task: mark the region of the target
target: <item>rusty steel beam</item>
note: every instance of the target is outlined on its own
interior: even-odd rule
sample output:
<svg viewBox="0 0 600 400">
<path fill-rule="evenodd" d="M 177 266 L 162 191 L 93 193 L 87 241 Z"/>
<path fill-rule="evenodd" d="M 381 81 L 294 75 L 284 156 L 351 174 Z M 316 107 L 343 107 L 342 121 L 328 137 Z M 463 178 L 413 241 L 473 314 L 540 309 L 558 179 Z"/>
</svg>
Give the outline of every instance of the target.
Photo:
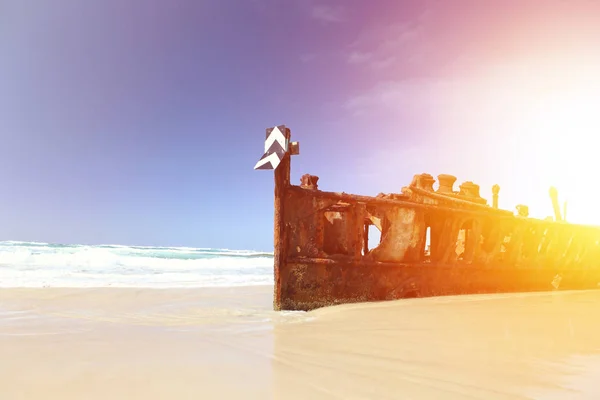
<svg viewBox="0 0 600 400">
<path fill-rule="evenodd" d="M 319 198 L 343 201 L 358 202 L 375 205 L 381 205 L 398 206 L 410 208 L 433 210 L 449 210 L 446 208 L 434 205 L 424 204 L 411 202 L 390 198 L 374 197 L 336 192 L 319 191 L 315 191 L 307 195 L 315 198 Z M 467 205 L 475 209 L 465 209 L 457 208 L 452 210 L 453 212 L 470 214 L 495 213 L 498 218 L 506 217 L 512 218 L 513 214 L 509 211 L 503 210 L 493 210 L 488 207 L 477 204 L 464 202 L 459 204 Z M 302 195 L 306 194 L 300 186 L 292 185 L 289 189 L 290 195 Z"/>
<path fill-rule="evenodd" d="M 500 188 L 500 186 L 496 184 L 492 187 L 493 199 L 493 207 L 494 209 L 498 209 L 498 199 Z"/>
<path fill-rule="evenodd" d="M 549 190 L 549 194 L 551 199 L 553 209 L 556 222 L 557 221 L 562 221 L 562 219 L 559 202 L 558 199 L 558 192 L 556 188 L 552 186 Z"/>
<path fill-rule="evenodd" d="M 281 270 L 286 268 L 287 262 L 287 254 L 288 230 L 286 227 L 284 216 L 286 204 L 286 199 L 287 193 L 290 187 L 290 174 L 291 164 L 290 159 L 291 155 L 288 151 L 282 159 L 274 173 L 275 188 L 274 189 L 274 286 L 274 293 L 273 306 L 275 310 L 281 310 L 281 304 L 282 289 L 281 280 Z M 291 135 L 291 131 L 288 128 L 284 133 L 289 141 Z"/>
</svg>

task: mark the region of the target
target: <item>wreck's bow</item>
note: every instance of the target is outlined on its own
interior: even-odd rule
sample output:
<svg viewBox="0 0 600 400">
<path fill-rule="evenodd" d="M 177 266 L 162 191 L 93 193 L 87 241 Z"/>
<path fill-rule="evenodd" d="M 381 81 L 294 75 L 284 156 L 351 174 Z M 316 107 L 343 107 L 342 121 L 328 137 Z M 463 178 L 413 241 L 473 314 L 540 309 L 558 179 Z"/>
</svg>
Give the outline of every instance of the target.
<svg viewBox="0 0 600 400">
<path fill-rule="evenodd" d="M 472 182 L 461 183 L 458 191 L 453 190 L 456 178 L 450 175 L 438 175 L 438 190 L 433 190 L 434 178 L 427 174 L 416 175 L 411 183 L 398 194 L 382 194 L 372 197 L 320 191 L 318 187 L 318 176 L 304 174 L 300 186 L 290 184 L 290 156 L 299 154 L 299 144 L 290 140 L 290 130 L 284 126 L 267 129 L 264 154 L 254 169 L 273 169 L 275 177 L 274 273 L 275 281 L 274 306 L 276 310 L 308 310 L 329 305 L 354 302 L 388 300 L 408 297 L 459 294 L 548 290 L 553 289 L 596 289 L 600 278 L 600 228 L 528 218 L 528 207 L 519 204 L 517 215 L 498 208 L 499 186 L 493 186 L 493 207 L 480 197 L 480 187 Z M 368 239 L 371 225 L 380 232 L 380 240 L 374 247 Z"/>
</svg>

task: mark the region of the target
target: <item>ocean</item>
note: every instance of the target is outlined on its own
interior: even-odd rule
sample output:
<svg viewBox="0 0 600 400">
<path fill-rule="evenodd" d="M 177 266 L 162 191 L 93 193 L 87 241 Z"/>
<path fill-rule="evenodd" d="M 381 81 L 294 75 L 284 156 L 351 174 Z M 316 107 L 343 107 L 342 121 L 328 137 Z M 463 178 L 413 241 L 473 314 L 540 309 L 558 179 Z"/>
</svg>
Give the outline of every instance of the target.
<svg viewBox="0 0 600 400">
<path fill-rule="evenodd" d="M 26 242 L 6 241 L 0 243 L 0 287 L 124 287 L 157 288 L 220 287 L 263 285 L 273 284 L 273 253 L 242 250 L 177 247 L 156 247 L 105 245 L 72 245 Z"/>
</svg>

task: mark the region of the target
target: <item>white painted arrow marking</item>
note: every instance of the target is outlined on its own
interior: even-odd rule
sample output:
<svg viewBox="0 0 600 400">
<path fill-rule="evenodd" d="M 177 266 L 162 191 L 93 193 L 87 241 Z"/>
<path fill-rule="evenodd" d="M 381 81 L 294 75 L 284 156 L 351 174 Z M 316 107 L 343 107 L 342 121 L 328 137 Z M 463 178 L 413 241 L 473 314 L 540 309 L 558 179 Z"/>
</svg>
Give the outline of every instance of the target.
<svg viewBox="0 0 600 400">
<path fill-rule="evenodd" d="M 275 169 L 276 169 L 281 160 L 280 159 L 278 154 L 277 153 L 273 153 L 268 156 L 258 161 L 254 168 L 254 169 L 258 169 L 261 166 L 269 162 L 270 162 L 274 170 Z"/>
<path fill-rule="evenodd" d="M 265 152 L 267 152 L 270 148 L 272 144 L 276 141 L 280 144 L 284 151 L 287 151 L 287 140 L 284 134 L 280 131 L 278 127 L 274 127 L 273 130 L 269 136 L 265 141 Z"/>
</svg>

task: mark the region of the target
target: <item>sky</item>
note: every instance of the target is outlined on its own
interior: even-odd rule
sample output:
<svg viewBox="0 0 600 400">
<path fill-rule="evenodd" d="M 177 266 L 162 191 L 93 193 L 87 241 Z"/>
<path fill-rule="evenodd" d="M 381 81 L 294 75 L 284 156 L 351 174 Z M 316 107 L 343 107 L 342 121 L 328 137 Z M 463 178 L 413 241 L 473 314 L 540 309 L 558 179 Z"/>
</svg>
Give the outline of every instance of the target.
<svg viewBox="0 0 600 400">
<path fill-rule="evenodd" d="M 0 0 L 0 239 L 63 243 L 183 246 L 267 250 L 273 247 L 273 172 L 252 170 L 262 154 L 265 128 L 285 124 L 300 143 L 300 154 L 292 159 L 292 181 L 296 185 L 304 172 L 320 176 L 319 189 L 373 195 L 400 191 L 416 173 L 450 174 L 481 185 L 481 195 L 491 200 L 491 185 L 500 184 L 500 207 L 511 210 L 519 203 L 528 204 L 533 217 L 553 215 L 547 189 L 555 184 L 561 200 L 569 200 L 569 221 L 600 224 L 596 184 L 600 119 L 600 1 L 459 0 L 151 0 L 55 1 Z"/>
</svg>

